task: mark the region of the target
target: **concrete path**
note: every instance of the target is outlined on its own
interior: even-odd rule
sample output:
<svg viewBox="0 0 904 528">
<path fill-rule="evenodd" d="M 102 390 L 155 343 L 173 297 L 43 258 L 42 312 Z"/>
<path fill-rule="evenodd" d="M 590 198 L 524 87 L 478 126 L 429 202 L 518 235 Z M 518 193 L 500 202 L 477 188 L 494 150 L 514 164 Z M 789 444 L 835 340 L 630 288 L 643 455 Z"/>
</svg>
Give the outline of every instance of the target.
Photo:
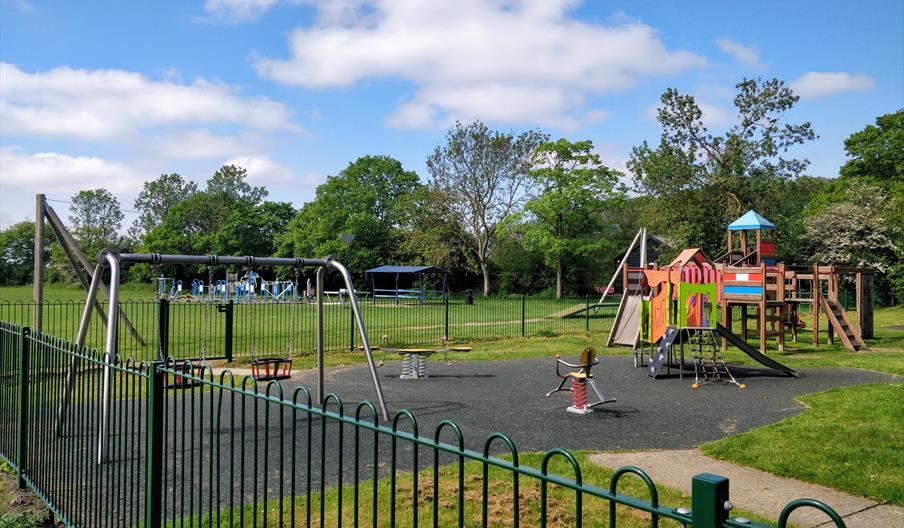
<svg viewBox="0 0 904 528">
<path fill-rule="evenodd" d="M 811 498 L 820 500 L 831 506 L 842 517 L 849 528 L 904 527 L 904 508 L 890 505 L 881 505 L 872 500 L 813 484 L 777 476 L 758 470 L 707 457 L 696 449 L 635 452 L 629 453 L 603 453 L 591 455 L 590 459 L 597 464 L 614 469 L 626 465 L 642 467 L 656 483 L 678 489 L 690 496 L 692 477 L 700 473 L 707 472 L 724 476 L 730 479 L 730 500 L 736 507 L 753 512 L 776 521 L 782 506 L 798 498 Z M 803 508 L 795 511 L 789 520 L 794 524 L 805 527 L 832 526 L 827 517 L 820 511 L 810 508 Z"/>
</svg>

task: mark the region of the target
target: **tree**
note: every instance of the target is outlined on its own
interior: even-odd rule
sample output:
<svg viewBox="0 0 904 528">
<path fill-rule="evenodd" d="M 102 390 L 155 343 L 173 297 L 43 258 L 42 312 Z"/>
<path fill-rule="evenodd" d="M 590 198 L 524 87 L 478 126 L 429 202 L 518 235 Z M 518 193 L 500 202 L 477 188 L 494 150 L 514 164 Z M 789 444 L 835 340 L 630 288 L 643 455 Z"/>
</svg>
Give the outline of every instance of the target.
<svg viewBox="0 0 904 528">
<path fill-rule="evenodd" d="M 271 256 L 276 253 L 278 240 L 294 216 L 296 212 L 290 203 L 284 202 L 266 202 L 256 206 L 236 206 L 230 212 L 225 222 L 215 234 L 212 243 L 213 253 L 227 255 L 244 255 Z"/>
<path fill-rule="evenodd" d="M 861 264 L 884 273 L 889 271 L 904 258 L 904 247 L 897 246 L 892 240 L 891 231 L 886 219 L 890 203 L 885 193 L 879 187 L 862 184 L 855 184 L 846 193 L 847 200 L 827 206 L 822 213 L 809 217 L 806 221 L 806 231 L 804 237 L 811 246 L 811 253 L 817 262 L 853 266 Z"/>
<path fill-rule="evenodd" d="M 351 163 L 336 176 L 331 176 L 317 188 L 315 200 L 305 204 L 289 225 L 280 247 L 280 255 L 317 256 L 335 255 L 353 270 L 360 270 L 378 263 L 390 262 L 399 257 L 400 225 L 405 219 L 412 195 L 421 185 L 416 173 L 405 170 L 399 161 L 387 156 L 364 156 Z M 343 233 L 353 234 L 357 237 L 347 249 L 338 237 Z"/>
<path fill-rule="evenodd" d="M 224 165 L 207 181 L 206 192 L 228 202 L 241 201 L 254 205 L 258 204 L 268 195 L 268 191 L 263 187 L 254 187 L 247 183 L 247 169 L 233 165 Z"/>
<path fill-rule="evenodd" d="M 398 250 L 403 261 L 418 264 L 434 265 L 451 272 L 448 284 L 450 288 L 471 284 L 475 263 L 471 249 L 470 238 L 459 223 L 450 205 L 448 196 L 432 184 L 420 187 L 412 194 L 406 220 L 401 230 L 402 239 Z"/>
<path fill-rule="evenodd" d="M 865 181 L 882 187 L 888 190 L 894 185 L 904 184 L 904 108 L 896 112 L 877 117 L 875 126 L 869 125 L 862 130 L 853 134 L 845 140 L 844 145 L 850 159 L 842 166 L 840 172 L 842 179 Z"/>
<path fill-rule="evenodd" d="M 557 141 L 544 143 L 536 149 L 534 157 L 534 169 L 529 173 L 538 194 L 526 203 L 524 210 L 529 220 L 522 228 L 527 240 L 539 248 L 547 265 L 554 267 L 556 278 L 556 298 L 561 300 L 563 293 L 563 280 L 567 259 L 571 257 L 584 256 L 601 251 L 607 242 L 598 233 L 601 218 L 599 214 L 607 197 L 612 194 L 619 173 L 603 165 L 598 155 L 592 152 L 592 141 L 580 141 L 572 143 L 563 138 Z"/>
<path fill-rule="evenodd" d="M 489 130 L 485 124 L 478 120 L 465 126 L 458 122 L 446 133 L 446 145 L 436 147 L 427 160 L 427 165 L 436 186 L 449 196 L 451 206 L 459 221 L 471 235 L 477 262 L 483 277 L 483 294 L 488 295 L 490 291 L 490 260 L 497 241 L 499 224 L 506 216 L 518 210 L 527 198 L 532 153 L 547 137 L 538 131 L 528 131 L 516 136 Z"/>
<path fill-rule="evenodd" d="M 118 199 L 106 189 L 82 190 L 71 198 L 69 219 L 71 230 L 82 249 L 87 255 L 93 255 L 105 247 L 112 247 L 117 248 L 121 245 L 122 239 L 120 232 L 124 216 Z"/>
<path fill-rule="evenodd" d="M 633 149 L 628 165 L 634 176 L 635 190 L 661 199 L 653 221 L 686 244 L 701 246 L 707 251 L 720 253 L 726 224 L 748 209 L 756 209 L 768 217 L 779 212 L 775 197 L 782 189 L 782 183 L 801 176 L 808 166 L 809 161 L 783 157 L 792 147 L 813 140 L 816 136 L 808 122 L 797 124 L 783 122 L 786 115 L 800 99 L 778 79 L 756 80 L 745 79 L 737 85 L 738 93 L 734 100 L 739 120 L 722 135 L 714 135 L 704 124 L 702 111 L 692 96 L 682 94 L 671 87 L 662 94 L 658 117 L 663 129 L 658 147 L 652 148 L 645 142 Z"/>
<path fill-rule="evenodd" d="M 0 231 L 0 285 L 8 285 L 27 284 L 32 282 L 34 269 L 35 225 L 33 221 L 24 220 Z M 55 239 L 50 229 L 44 229 L 44 260 L 46 265 L 50 259 L 53 245 Z"/>
<path fill-rule="evenodd" d="M 163 174 L 155 180 L 148 182 L 144 182 L 142 191 L 138 195 L 134 203 L 135 209 L 139 211 L 139 216 L 134 225 L 138 235 L 143 235 L 160 225 L 169 210 L 178 203 L 192 196 L 198 192 L 197 183 L 185 180 L 177 173 L 170 174 Z"/>
</svg>

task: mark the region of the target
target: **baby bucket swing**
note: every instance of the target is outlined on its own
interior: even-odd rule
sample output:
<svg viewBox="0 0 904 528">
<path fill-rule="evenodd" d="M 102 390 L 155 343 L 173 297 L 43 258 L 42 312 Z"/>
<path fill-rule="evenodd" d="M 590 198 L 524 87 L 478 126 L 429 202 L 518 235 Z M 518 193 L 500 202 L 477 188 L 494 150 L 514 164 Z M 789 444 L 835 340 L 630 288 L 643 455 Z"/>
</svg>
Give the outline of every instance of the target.
<svg viewBox="0 0 904 528">
<path fill-rule="evenodd" d="M 290 319 L 286 349 L 284 357 L 270 357 L 258 358 L 256 348 L 254 312 L 254 300 L 250 302 L 249 312 L 251 339 L 251 354 L 254 359 L 250 362 L 251 366 L 253 379 L 257 381 L 270 381 L 287 379 L 291 377 L 292 367 L 292 350 L 296 320 L 297 304 L 297 298 L 291 304 Z M 295 278 L 292 291 L 297 291 L 299 275 L 299 270 L 296 266 L 294 270 Z"/>
</svg>

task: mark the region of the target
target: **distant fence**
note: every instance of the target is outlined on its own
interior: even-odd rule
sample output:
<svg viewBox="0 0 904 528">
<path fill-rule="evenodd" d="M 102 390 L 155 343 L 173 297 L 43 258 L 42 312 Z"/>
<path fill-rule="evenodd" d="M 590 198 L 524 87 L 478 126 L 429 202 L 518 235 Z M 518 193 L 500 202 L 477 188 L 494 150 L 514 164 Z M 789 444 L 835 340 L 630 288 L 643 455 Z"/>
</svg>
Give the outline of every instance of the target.
<svg viewBox="0 0 904 528">
<path fill-rule="evenodd" d="M 461 429 L 451 421 L 441 421 L 428 437 L 420 434 L 415 416 L 399 410 L 388 424 L 380 424 L 375 407 L 367 401 L 350 407 L 332 393 L 321 402 L 312 402 L 310 391 L 300 385 L 288 395 L 277 381 L 259 387 L 251 378 L 235 379 L 228 370 L 216 375 L 206 366 L 201 376 L 188 376 L 159 362 L 139 363 L 102 356 L 46 334 L 32 334 L 28 328 L 0 321 L 0 455 L 16 472 L 19 487 L 34 491 L 63 526 L 142 526 L 146 528 L 165 526 L 491 526 L 657 526 L 662 519 L 699 528 L 767 526 L 730 515 L 729 479 L 705 473 L 693 478 L 690 509 L 660 505 L 656 485 L 642 470 L 628 466 L 615 471 L 605 488 L 584 482 L 581 466 L 570 452 L 553 448 L 528 465 L 510 437 L 497 432 L 484 439 L 479 450 L 467 449 Z M 821 502 L 803 499 L 788 503 L 778 514 L 778 527 L 785 527 L 792 511 L 805 506 L 820 509 L 840 528 L 845 524 L 833 510 Z M 112 368 L 113 396 L 106 407 L 100 395 L 103 368 Z M 181 391 L 168 387 L 177 374 L 191 381 Z M 633 484 L 646 499 L 617 491 Z M 105 412 L 109 420 L 109 436 L 98 435 Z M 60 422 L 61 404 L 71 394 L 64 421 Z"/>
<path fill-rule="evenodd" d="M 165 355 L 180 358 L 229 358 L 252 357 L 252 343 L 259 356 L 283 356 L 290 347 L 294 356 L 316 352 L 316 304 L 304 302 L 255 303 L 161 302 L 154 300 L 127 300 L 119 302 L 121 309 L 141 337 L 139 341 L 123 328 L 119 333 L 118 352 L 125 357 L 147 360 L 157 358 L 160 343 Z M 379 345 L 385 335 L 393 345 L 415 345 L 438 344 L 443 335 L 454 341 L 476 341 L 506 338 L 574 334 L 608 334 L 617 308 L 615 301 L 599 306 L 589 297 L 558 300 L 524 296 L 476 298 L 469 305 L 463 296 L 449 296 L 425 305 L 365 301 L 360 305 L 372 345 Z M 324 304 L 324 340 L 327 351 L 352 350 L 361 345 L 348 304 L 336 301 Z M 76 301 L 52 301 L 42 303 L 43 332 L 75 340 L 84 303 Z M 0 302 L 0 319 L 23 325 L 32 325 L 35 306 L 34 302 Z M 95 314 L 86 343 L 90 347 L 103 348 L 105 322 Z M 102 310 L 107 311 L 108 303 L 100 302 Z"/>
</svg>

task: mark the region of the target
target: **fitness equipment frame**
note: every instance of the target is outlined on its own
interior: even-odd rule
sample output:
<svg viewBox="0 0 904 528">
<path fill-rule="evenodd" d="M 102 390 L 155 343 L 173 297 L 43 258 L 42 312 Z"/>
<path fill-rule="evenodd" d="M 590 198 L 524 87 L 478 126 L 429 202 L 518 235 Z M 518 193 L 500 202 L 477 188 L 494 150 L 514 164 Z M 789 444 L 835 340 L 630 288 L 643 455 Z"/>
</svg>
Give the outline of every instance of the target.
<svg viewBox="0 0 904 528">
<path fill-rule="evenodd" d="M 111 249 L 100 250 L 88 290 L 84 312 L 80 322 L 76 345 L 79 350 L 84 347 L 98 290 L 102 282 L 101 277 L 105 268 L 110 268 L 110 308 L 107 313 L 106 339 L 103 357 L 102 406 L 101 426 L 98 432 L 98 464 L 108 461 L 110 408 L 113 391 L 113 366 L 117 360 L 119 296 L 121 263 L 172 264 L 229 265 L 243 265 L 251 268 L 260 266 L 299 267 L 316 267 L 317 315 L 317 354 L 318 364 L 317 401 L 322 403 L 324 399 L 324 344 L 323 287 L 325 274 L 328 270 L 338 272 L 350 293 L 355 291 L 349 271 L 343 264 L 329 256 L 321 259 L 287 258 L 240 256 L 215 256 L 118 253 Z M 368 336 L 356 295 L 349 294 L 350 304 L 362 341 L 383 420 L 388 421 L 388 411 L 374 361 Z M 56 428 L 57 436 L 61 433 L 68 411 L 78 365 L 78 356 L 73 356 L 68 370 L 66 390 L 58 411 Z"/>
</svg>

